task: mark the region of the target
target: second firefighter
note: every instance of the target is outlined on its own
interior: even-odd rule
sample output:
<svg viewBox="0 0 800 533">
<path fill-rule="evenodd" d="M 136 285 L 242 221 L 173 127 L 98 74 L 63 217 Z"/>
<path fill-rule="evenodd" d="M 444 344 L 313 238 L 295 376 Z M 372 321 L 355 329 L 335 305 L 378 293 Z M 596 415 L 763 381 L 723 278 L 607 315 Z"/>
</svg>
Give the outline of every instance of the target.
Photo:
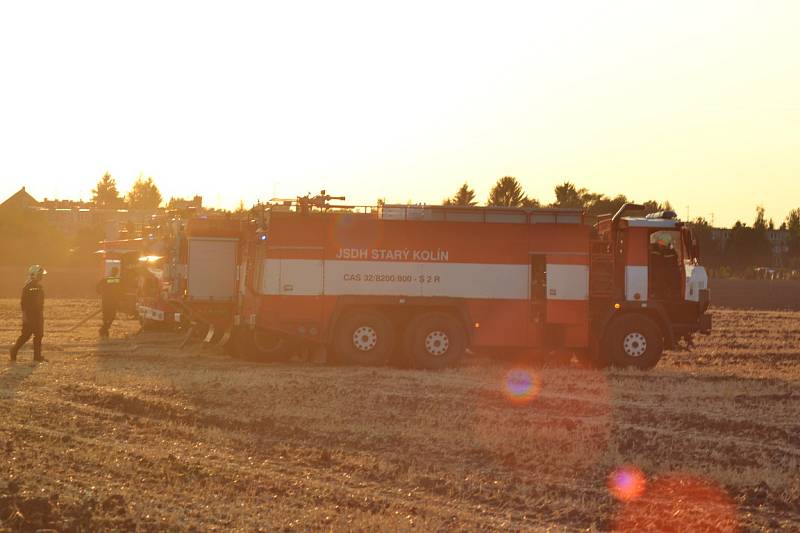
<svg viewBox="0 0 800 533">
<path fill-rule="evenodd" d="M 115 319 L 121 297 L 122 289 L 121 281 L 118 267 L 112 267 L 110 275 L 100 280 L 97 286 L 97 292 L 101 295 L 102 315 L 102 324 L 99 330 L 100 337 L 108 338 L 110 327 Z"/>
</svg>

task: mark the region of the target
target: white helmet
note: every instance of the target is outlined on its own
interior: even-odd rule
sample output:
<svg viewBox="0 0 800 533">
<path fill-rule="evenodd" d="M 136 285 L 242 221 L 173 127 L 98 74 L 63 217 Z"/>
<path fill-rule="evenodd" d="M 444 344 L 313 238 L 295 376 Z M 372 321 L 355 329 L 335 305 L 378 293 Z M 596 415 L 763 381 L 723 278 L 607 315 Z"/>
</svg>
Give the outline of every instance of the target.
<svg viewBox="0 0 800 533">
<path fill-rule="evenodd" d="M 30 279 L 40 278 L 44 276 L 47 272 L 42 266 L 37 264 L 38 265 L 33 265 L 29 267 L 28 272 Z"/>
</svg>

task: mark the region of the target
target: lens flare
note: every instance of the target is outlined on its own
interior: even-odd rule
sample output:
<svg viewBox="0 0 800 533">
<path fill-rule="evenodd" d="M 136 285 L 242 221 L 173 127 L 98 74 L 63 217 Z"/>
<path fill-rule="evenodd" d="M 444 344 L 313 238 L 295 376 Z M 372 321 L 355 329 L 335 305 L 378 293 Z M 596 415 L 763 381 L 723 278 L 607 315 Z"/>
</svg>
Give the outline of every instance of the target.
<svg viewBox="0 0 800 533">
<path fill-rule="evenodd" d="M 610 474 L 607 481 L 608 487 L 611 493 L 617 500 L 625 502 L 631 502 L 641 497 L 644 492 L 646 484 L 645 476 L 638 468 L 631 466 L 628 466 L 619 468 Z"/>
<path fill-rule="evenodd" d="M 671 531 L 709 531 L 734 532 L 740 530 L 735 505 L 726 492 L 713 481 L 700 478 L 691 474 L 672 473 L 652 479 L 649 483 L 646 493 L 640 498 L 620 508 L 614 524 L 614 529 L 620 531 L 637 531 L 648 530 Z"/>
<path fill-rule="evenodd" d="M 505 375 L 504 386 L 504 392 L 506 396 L 512 403 L 519 404 L 527 404 L 537 397 L 541 389 L 541 385 L 539 376 L 527 370 L 516 368 L 511 370 Z"/>
</svg>

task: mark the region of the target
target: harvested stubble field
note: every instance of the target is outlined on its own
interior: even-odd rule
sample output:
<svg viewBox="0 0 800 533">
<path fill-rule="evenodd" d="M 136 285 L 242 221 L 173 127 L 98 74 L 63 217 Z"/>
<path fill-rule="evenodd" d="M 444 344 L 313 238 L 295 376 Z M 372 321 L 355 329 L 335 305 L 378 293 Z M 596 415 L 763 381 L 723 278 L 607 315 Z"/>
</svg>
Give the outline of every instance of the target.
<svg viewBox="0 0 800 533">
<path fill-rule="evenodd" d="M 470 358 L 461 368 L 439 373 L 401 369 L 328 367 L 303 363 L 264 365 L 227 359 L 218 348 L 177 349 L 179 338 L 172 334 L 140 334 L 134 321 L 121 321 L 109 341 L 98 342 L 95 321 L 71 333 L 60 333 L 97 304 L 86 300 L 48 301 L 45 349 L 49 362 L 34 368 L 26 347 L 19 363 L 0 365 L 0 458 L 4 475 L 0 483 L 0 527 L 8 529 L 107 530 L 315 529 L 336 530 L 547 529 L 800 529 L 800 313 L 716 309 L 714 335 L 701 339 L 693 352 L 669 352 L 654 371 L 589 370 L 576 367 L 511 369 L 507 363 Z M 0 304 L 3 342 L 10 342 L 18 331 L 18 302 L 4 299 Z"/>
</svg>

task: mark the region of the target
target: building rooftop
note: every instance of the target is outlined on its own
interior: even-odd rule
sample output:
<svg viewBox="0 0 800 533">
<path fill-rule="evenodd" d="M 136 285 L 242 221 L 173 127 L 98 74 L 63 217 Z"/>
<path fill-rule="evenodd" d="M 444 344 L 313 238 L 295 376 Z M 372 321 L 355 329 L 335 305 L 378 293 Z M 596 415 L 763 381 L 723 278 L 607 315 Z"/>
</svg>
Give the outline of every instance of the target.
<svg viewBox="0 0 800 533">
<path fill-rule="evenodd" d="M 41 204 L 31 195 L 27 192 L 24 186 L 23 187 L 0 204 L 0 209 L 16 208 L 18 209 L 23 208 L 36 207 Z"/>
</svg>

